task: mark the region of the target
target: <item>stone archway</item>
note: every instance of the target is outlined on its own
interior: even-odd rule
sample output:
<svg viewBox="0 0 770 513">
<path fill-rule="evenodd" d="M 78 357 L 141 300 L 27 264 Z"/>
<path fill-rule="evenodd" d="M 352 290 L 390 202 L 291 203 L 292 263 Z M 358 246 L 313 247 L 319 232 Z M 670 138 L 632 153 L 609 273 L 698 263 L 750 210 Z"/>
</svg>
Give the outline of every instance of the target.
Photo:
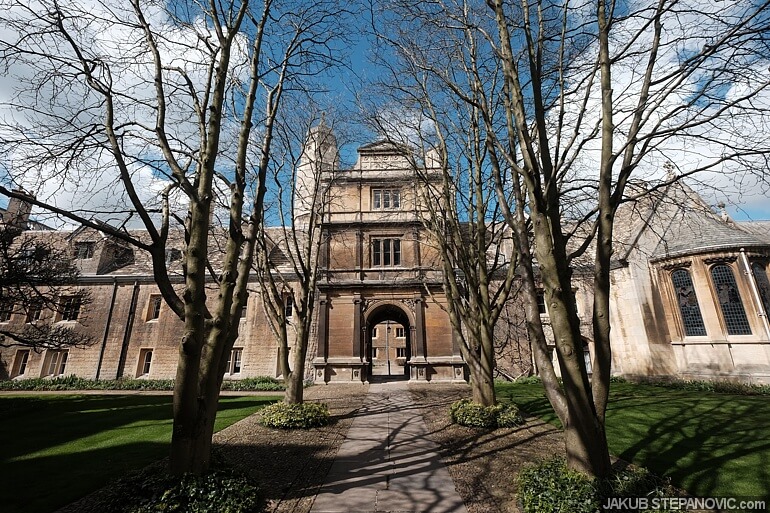
<svg viewBox="0 0 770 513">
<path fill-rule="evenodd" d="M 415 323 L 411 313 L 401 305 L 395 302 L 378 302 L 365 312 L 364 323 L 364 353 L 368 366 L 367 373 L 370 380 L 386 380 L 409 379 L 410 375 L 410 361 L 414 353 L 414 342 Z"/>
</svg>

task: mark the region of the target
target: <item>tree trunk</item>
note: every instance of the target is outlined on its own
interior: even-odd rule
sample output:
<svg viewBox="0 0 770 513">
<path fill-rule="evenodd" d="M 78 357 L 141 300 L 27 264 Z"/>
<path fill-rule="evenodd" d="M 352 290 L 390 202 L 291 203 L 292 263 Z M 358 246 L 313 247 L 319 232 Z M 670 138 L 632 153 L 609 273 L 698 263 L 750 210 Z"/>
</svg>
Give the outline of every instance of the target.
<svg viewBox="0 0 770 513">
<path fill-rule="evenodd" d="M 479 333 L 477 336 L 482 339 L 479 343 L 481 354 L 477 355 L 464 355 L 470 371 L 470 383 L 472 391 L 472 398 L 474 402 L 486 406 L 494 406 L 496 403 L 496 397 L 494 385 L 493 372 L 494 361 L 493 356 L 490 352 L 492 349 L 490 337 L 484 337 L 483 333 Z"/>
</svg>

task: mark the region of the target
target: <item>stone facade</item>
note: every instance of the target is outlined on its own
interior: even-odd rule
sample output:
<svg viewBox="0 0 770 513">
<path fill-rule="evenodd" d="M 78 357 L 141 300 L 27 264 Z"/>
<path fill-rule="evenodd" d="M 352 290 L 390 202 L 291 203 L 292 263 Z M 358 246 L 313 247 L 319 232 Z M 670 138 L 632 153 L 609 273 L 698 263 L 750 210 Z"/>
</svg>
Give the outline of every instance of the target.
<svg viewBox="0 0 770 513">
<path fill-rule="evenodd" d="M 300 164 L 294 222 L 301 227 L 311 210 L 323 206 L 321 269 L 307 368 L 308 378 L 320 382 L 405 378 L 417 381 L 458 381 L 467 379 L 467 371 L 447 314 L 438 253 L 421 220 L 427 211 L 421 203 L 421 188 L 435 176 L 430 154 L 417 167 L 404 149 L 385 142 L 361 146 L 357 163 L 350 169 L 339 169 L 334 135 L 323 126 L 312 130 Z M 611 318 L 614 374 L 635 377 L 726 379 L 763 383 L 770 381 L 770 328 L 767 316 L 770 288 L 767 276 L 770 259 L 770 223 L 736 223 L 711 211 L 694 192 L 679 184 L 618 211 L 612 278 Z M 0 379 L 76 375 L 88 378 L 174 378 L 181 322 L 162 301 L 153 279 L 148 256 L 90 228 L 58 232 L 36 224 L 32 235 L 71 249 L 82 274 L 71 292 L 85 291 L 90 299 L 68 320 L 47 311 L 34 316 L 16 307 L 0 313 L 5 328 L 22 330 L 27 323 L 64 323 L 90 335 L 94 344 L 84 349 L 32 351 L 21 347 L 0 348 Z M 226 379 L 278 374 L 278 346 L 265 315 L 258 283 L 253 283 L 240 325 L 240 335 L 230 359 Z M 496 330 L 498 370 L 512 378 L 532 371 L 533 365 L 520 305 L 512 301 Z M 591 275 L 576 266 L 574 288 L 582 324 L 587 362 L 591 355 Z M 167 252 L 167 264 L 181 286 L 181 234 L 175 234 Z M 14 203 L 3 216 L 5 220 L 26 220 L 29 210 Z M 547 307 L 541 304 L 541 318 L 549 334 Z M 275 247 L 275 264 L 281 265 L 280 247 Z M 321 169 L 320 181 L 313 178 L 313 169 Z M 510 251 L 502 244 L 497 251 Z"/>
</svg>

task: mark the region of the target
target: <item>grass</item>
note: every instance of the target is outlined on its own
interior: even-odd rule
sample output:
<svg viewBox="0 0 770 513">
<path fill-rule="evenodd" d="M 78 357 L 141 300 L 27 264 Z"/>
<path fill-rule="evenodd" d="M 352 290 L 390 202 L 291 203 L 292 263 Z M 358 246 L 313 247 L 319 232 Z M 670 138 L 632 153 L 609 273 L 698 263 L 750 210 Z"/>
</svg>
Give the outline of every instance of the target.
<svg viewBox="0 0 770 513">
<path fill-rule="evenodd" d="M 129 471 L 141 468 L 167 455 L 172 431 L 171 395 L 56 395 L 12 396 L 0 396 L 0 504 L 4 513 L 48 513 L 98 488 Z M 221 397 L 215 427 L 216 432 L 223 429 L 277 399 L 273 398 L 250 396 L 246 397 Z"/>
<path fill-rule="evenodd" d="M 674 390 L 647 384 L 613 383 L 607 413 L 607 437 L 611 453 L 625 460 L 646 467 L 660 476 L 670 477 L 673 484 L 696 496 L 707 497 L 720 496 L 770 499 L 770 428 L 770 402 L 767 397 L 724 394 L 711 392 Z M 499 399 L 513 401 L 526 411 L 556 425 L 558 420 L 544 395 L 541 383 L 527 384 L 500 384 L 497 389 Z"/>
</svg>

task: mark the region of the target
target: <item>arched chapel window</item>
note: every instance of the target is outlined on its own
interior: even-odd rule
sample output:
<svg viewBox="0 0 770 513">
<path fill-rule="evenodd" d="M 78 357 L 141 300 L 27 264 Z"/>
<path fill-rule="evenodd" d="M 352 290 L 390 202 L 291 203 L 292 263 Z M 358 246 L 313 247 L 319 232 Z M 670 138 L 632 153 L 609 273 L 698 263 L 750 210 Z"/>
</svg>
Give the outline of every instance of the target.
<svg viewBox="0 0 770 513">
<path fill-rule="evenodd" d="M 751 330 L 740 295 L 734 276 L 733 271 L 726 265 L 717 265 L 711 268 L 712 279 L 716 291 L 717 297 L 729 335 L 751 335 Z"/>
<path fill-rule="evenodd" d="M 673 272 L 671 276 L 677 299 L 685 334 L 687 336 L 706 336 L 706 330 L 699 306 L 692 280 L 688 271 L 683 269 L 680 269 Z"/>
<path fill-rule="evenodd" d="M 764 265 L 759 262 L 753 262 L 751 266 L 753 275 L 758 288 L 759 294 L 764 308 L 765 314 L 770 314 L 770 282 Z"/>
</svg>

